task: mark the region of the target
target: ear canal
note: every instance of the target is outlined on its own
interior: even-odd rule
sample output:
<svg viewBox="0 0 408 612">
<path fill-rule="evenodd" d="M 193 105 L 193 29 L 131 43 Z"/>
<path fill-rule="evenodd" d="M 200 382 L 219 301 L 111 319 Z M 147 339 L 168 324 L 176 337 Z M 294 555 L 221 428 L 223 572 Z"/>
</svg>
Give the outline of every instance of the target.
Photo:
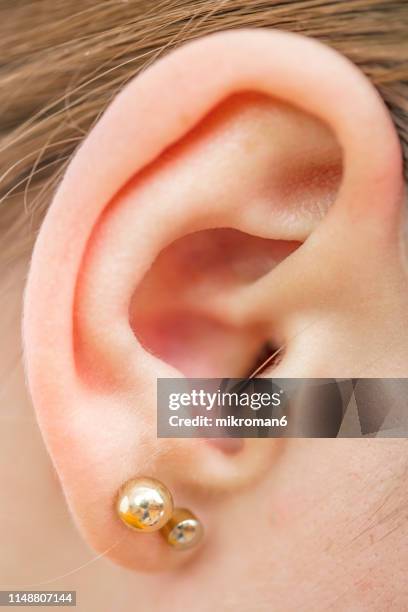
<svg viewBox="0 0 408 612">
<path fill-rule="evenodd" d="M 130 324 L 138 340 L 146 350 L 173 366 L 183 374 L 192 377 L 245 376 L 250 374 L 260 362 L 277 349 L 278 335 L 275 330 L 271 337 L 269 326 L 262 326 L 249 316 L 247 320 L 237 321 L 234 313 L 218 305 L 223 297 L 233 305 L 234 295 L 243 285 L 248 287 L 270 271 L 299 246 L 297 241 L 278 241 L 261 238 L 233 229 L 215 229 L 196 232 L 176 241 L 160 253 L 134 293 L 130 309 Z"/>
</svg>

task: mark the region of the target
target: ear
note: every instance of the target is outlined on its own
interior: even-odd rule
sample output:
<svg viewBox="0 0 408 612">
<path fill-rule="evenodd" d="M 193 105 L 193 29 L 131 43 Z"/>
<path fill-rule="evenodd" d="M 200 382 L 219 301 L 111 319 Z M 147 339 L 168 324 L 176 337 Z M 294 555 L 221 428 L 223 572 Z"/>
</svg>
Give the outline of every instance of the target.
<svg viewBox="0 0 408 612">
<path fill-rule="evenodd" d="M 372 328 L 387 319 L 387 341 L 400 339 L 407 306 L 401 244 L 402 176 L 399 143 L 385 107 L 374 89 L 353 65 L 326 47 L 296 35 L 258 30 L 217 34 L 178 49 L 136 78 L 116 98 L 74 156 L 49 210 L 36 244 L 26 293 L 24 333 L 28 381 L 40 425 L 73 513 L 86 539 L 98 550 L 132 569 L 154 570 L 180 564 L 187 557 L 168 550 L 158 534 L 131 534 L 113 512 L 116 492 L 124 480 L 139 475 L 154 476 L 168 484 L 178 502 L 201 514 L 210 534 L 219 523 L 218 501 L 228 491 L 236 494 L 264 479 L 280 447 L 273 441 L 245 441 L 234 453 L 201 440 L 156 439 L 155 379 L 182 375 L 231 376 L 248 374 L 267 346 L 286 345 L 276 371 L 282 376 L 335 376 L 372 375 L 374 371 L 353 372 L 353 363 L 363 367 L 362 347 L 380 351 L 385 339 L 373 338 Z M 394 375 L 400 374 L 397 358 L 391 368 Z"/>
</svg>

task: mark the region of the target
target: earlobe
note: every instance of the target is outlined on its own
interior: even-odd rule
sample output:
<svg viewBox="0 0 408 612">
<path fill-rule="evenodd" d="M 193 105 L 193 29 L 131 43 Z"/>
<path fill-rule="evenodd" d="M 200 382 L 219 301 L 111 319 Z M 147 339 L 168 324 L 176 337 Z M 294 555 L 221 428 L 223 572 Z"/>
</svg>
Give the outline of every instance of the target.
<svg viewBox="0 0 408 612">
<path fill-rule="evenodd" d="M 382 102 L 364 77 L 346 60 L 313 41 L 280 32 L 246 31 L 215 35 L 175 51 L 130 83 L 117 97 L 75 155 L 45 219 L 35 249 L 26 294 L 24 333 L 28 379 L 39 421 L 71 507 L 86 538 L 101 552 L 117 542 L 110 554 L 117 562 L 136 569 L 154 570 L 180 564 L 159 538 L 130 537 L 113 512 L 117 491 L 122 483 L 141 474 L 159 478 L 175 489 L 180 503 L 192 507 L 208 493 L 238 492 L 263 477 L 276 456 L 278 446 L 266 440 L 246 443 L 239 453 L 228 455 L 201 441 L 157 440 L 155 429 L 155 378 L 185 374 L 221 376 L 245 375 L 266 341 L 286 342 L 288 331 L 311 312 L 337 303 L 331 276 L 350 269 L 351 258 L 342 247 L 331 252 L 339 237 L 364 246 L 374 245 L 377 260 L 398 238 L 402 197 L 401 162 L 397 137 Z M 288 352 L 286 363 L 296 362 L 293 371 L 285 365 L 285 375 L 297 375 L 303 362 L 298 350 Z M 322 255 L 328 266 L 323 275 L 312 273 Z M 400 267 L 395 248 L 388 265 Z M 204 518 L 211 530 L 212 511 L 208 508 Z M 197 369 L 188 369 L 197 354 Z M 307 300 L 298 298 L 308 289 Z"/>
</svg>

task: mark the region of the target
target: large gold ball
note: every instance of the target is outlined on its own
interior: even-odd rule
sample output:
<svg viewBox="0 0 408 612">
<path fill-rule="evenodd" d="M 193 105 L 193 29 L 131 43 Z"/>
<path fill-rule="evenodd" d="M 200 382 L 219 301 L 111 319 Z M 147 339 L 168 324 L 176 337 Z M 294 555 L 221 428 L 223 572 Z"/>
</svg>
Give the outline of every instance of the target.
<svg viewBox="0 0 408 612">
<path fill-rule="evenodd" d="M 117 512 L 122 521 L 129 527 L 139 531 L 150 532 L 161 529 L 168 521 L 171 518 L 173 510 L 173 500 L 171 494 L 165 485 L 159 481 L 153 478 L 142 477 L 132 479 L 126 482 L 119 491 L 117 502 Z"/>
</svg>

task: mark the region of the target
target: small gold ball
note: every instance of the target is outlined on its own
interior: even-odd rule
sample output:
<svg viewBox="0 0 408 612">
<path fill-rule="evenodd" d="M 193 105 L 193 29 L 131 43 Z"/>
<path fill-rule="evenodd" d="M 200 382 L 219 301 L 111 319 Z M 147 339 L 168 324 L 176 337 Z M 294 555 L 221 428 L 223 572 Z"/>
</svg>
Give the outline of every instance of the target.
<svg viewBox="0 0 408 612">
<path fill-rule="evenodd" d="M 203 528 L 201 523 L 197 517 L 190 511 L 184 508 L 176 508 L 173 513 L 172 517 L 170 519 L 161 530 L 161 532 L 169 545 L 178 550 L 185 550 L 196 546 L 202 538 L 203 534 Z"/>
<path fill-rule="evenodd" d="M 161 529 L 169 520 L 173 511 L 173 500 L 171 494 L 165 485 L 153 478 L 142 477 L 132 479 L 126 482 L 119 491 L 117 502 L 117 512 L 122 521 L 129 527 L 139 531 L 150 532 Z"/>
</svg>

